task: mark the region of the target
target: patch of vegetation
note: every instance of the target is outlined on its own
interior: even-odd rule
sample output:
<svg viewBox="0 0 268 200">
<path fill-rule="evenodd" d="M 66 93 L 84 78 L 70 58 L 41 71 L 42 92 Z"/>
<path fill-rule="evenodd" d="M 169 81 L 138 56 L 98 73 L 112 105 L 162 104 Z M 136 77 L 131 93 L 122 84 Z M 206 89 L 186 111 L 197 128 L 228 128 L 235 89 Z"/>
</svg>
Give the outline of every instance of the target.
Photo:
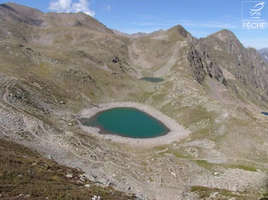
<svg viewBox="0 0 268 200">
<path fill-rule="evenodd" d="M 129 199 L 131 200 L 135 198 L 133 195 L 129 195 L 116 191 L 110 187 L 103 187 L 97 186 L 92 182 L 83 177 L 83 172 L 79 170 L 62 166 L 53 161 L 41 157 L 38 153 L 34 152 L 29 149 L 17 144 L 3 140 L 0 140 L 0 191 L 1 199 L 30 199 L 28 200 L 37 199 L 44 199 L 77 200 L 89 200 L 95 195 L 100 196 L 102 200 L 124 200 Z"/>
<path fill-rule="evenodd" d="M 180 113 L 180 112 L 179 108 L 175 107 L 170 103 L 165 104 L 162 108 L 161 111 L 170 117 L 176 120 L 177 118 L 177 114 Z M 183 126 L 183 124 L 181 121 L 183 120 L 178 120 L 179 123 L 182 123 Z"/>
<path fill-rule="evenodd" d="M 186 153 L 183 152 L 178 149 L 175 149 L 171 147 L 168 147 L 168 145 L 161 145 L 163 146 L 158 146 L 154 148 L 155 151 L 159 151 L 158 155 L 171 154 L 178 158 L 183 158 L 188 159 L 186 158 L 190 159 L 192 157 Z"/>
<path fill-rule="evenodd" d="M 155 152 L 156 151 L 160 151 L 164 150 L 168 148 L 168 145 L 162 145 L 154 147 Z"/>
<path fill-rule="evenodd" d="M 210 170 L 218 166 L 218 167 L 222 167 L 234 169 L 240 169 L 252 172 L 256 172 L 257 170 L 257 168 L 251 165 L 235 164 L 217 164 L 209 163 L 208 161 L 204 160 L 194 160 L 199 166 L 204 168 Z"/>
<path fill-rule="evenodd" d="M 192 186 L 190 191 L 198 194 L 200 199 L 203 199 L 210 198 L 211 195 L 213 195 L 213 200 L 229 200 L 230 198 L 234 198 L 237 200 L 249 200 L 256 199 L 257 194 L 250 194 L 253 196 L 247 196 L 246 194 L 242 193 L 234 192 L 227 190 L 215 188 L 211 188 L 200 186 Z"/>
<path fill-rule="evenodd" d="M 198 107 L 190 108 L 188 107 L 182 108 L 181 112 L 184 112 L 183 119 L 181 120 L 184 126 L 188 127 L 193 124 L 197 123 L 203 120 L 209 120 L 211 124 L 213 122 L 215 118 L 215 114 L 212 112 L 207 111 L 206 108 L 205 108 L 201 106 L 196 106 Z"/>
<path fill-rule="evenodd" d="M 169 149 L 168 153 L 173 154 L 175 157 L 180 158 L 192 158 L 190 156 L 178 151 L 173 149 Z"/>
<path fill-rule="evenodd" d="M 267 192 L 262 195 L 263 197 L 263 198 L 259 200 L 267 200 L 268 198 L 268 193 Z"/>
<path fill-rule="evenodd" d="M 252 166 L 250 166 L 246 165 L 248 166 L 239 164 L 238 165 L 234 164 L 230 164 L 232 165 L 227 165 L 228 168 L 239 169 L 240 169 L 253 172 L 257 172 L 257 171 L 256 167 Z"/>
<path fill-rule="evenodd" d="M 162 93 L 160 94 L 156 94 L 152 96 L 152 98 L 154 101 L 154 103 L 163 102 L 166 96 L 166 94 Z"/>
<path fill-rule="evenodd" d="M 145 92 L 140 95 L 139 96 L 136 94 L 134 94 L 132 95 L 137 97 L 138 96 L 138 102 L 144 103 L 145 102 L 155 93 L 152 92 Z"/>
<path fill-rule="evenodd" d="M 212 131 L 208 128 L 202 128 L 204 129 L 200 129 L 192 133 L 191 138 L 192 140 L 196 140 L 203 139 L 205 137 L 209 138 L 209 136 L 211 132 Z"/>
<path fill-rule="evenodd" d="M 210 170 L 214 168 L 216 166 L 212 163 L 207 162 L 209 161 L 204 160 L 194 160 L 200 167 Z"/>
</svg>

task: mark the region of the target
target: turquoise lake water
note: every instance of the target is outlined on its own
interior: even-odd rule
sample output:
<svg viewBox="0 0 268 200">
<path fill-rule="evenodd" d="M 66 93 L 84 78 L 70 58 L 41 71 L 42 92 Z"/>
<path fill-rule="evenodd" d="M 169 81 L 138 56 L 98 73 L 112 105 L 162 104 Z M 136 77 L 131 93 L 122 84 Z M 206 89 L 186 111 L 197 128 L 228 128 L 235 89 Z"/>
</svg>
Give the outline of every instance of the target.
<svg viewBox="0 0 268 200">
<path fill-rule="evenodd" d="M 80 120 L 83 125 L 97 127 L 101 129 L 101 134 L 113 134 L 131 138 L 152 138 L 162 136 L 168 133 L 169 129 L 162 123 L 156 119 L 149 115 L 144 112 L 138 110 L 134 108 L 114 108 L 99 113 L 89 119 L 84 118 Z"/>
<path fill-rule="evenodd" d="M 144 77 L 139 80 L 142 80 L 150 82 L 156 83 L 164 81 L 164 79 L 163 78 L 153 77 Z"/>
</svg>

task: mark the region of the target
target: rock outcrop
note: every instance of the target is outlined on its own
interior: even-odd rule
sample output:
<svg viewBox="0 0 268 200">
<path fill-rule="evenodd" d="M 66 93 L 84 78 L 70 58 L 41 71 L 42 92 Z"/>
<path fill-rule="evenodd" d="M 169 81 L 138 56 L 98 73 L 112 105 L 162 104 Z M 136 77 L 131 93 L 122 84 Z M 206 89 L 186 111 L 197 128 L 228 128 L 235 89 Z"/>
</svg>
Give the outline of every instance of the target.
<svg viewBox="0 0 268 200">
<path fill-rule="evenodd" d="M 193 45 L 190 49 L 188 56 L 188 59 L 190 63 L 191 69 L 192 69 L 194 78 L 195 78 L 201 85 L 203 82 L 207 75 L 211 78 L 215 79 L 224 85 L 227 86 L 227 82 L 220 67 L 213 61 L 211 60 L 209 55 L 204 48 L 201 47 L 197 45 Z"/>
</svg>

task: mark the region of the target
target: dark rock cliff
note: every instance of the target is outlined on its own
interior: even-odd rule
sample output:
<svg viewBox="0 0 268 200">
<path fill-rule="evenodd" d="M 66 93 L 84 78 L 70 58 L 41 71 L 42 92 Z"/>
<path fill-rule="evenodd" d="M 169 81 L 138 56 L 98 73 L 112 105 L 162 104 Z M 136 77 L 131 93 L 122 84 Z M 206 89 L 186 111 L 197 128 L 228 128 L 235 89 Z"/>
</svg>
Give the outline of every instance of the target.
<svg viewBox="0 0 268 200">
<path fill-rule="evenodd" d="M 209 55 L 208 52 L 201 48 L 197 45 L 192 45 L 188 54 L 188 58 L 193 74 L 194 79 L 198 81 L 201 85 L 203 82 L 207 75 L 211 78 L 215 79 L 226 86 L 227 86 L 227 82 L 220 67 L 215 62 L 211 60 Z"/>
</svg>

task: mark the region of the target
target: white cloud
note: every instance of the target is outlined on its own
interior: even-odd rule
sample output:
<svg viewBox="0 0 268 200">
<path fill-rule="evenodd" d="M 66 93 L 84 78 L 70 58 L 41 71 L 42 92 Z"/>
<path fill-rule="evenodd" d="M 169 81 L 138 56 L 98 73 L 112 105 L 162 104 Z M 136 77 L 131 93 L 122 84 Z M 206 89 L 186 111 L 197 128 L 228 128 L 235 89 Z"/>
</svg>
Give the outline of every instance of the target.
<svg viewBox="0 0 268 200">
<path fill-rule="evenodd" d="M 132 22 L 132 24 L 139 26 L 146 27 L 151 26 L 149 27 L 155 26 L 159 27 L 163 27 L 167 28 L 179 24 L 183 26 L 198 28 L 213 28 L 230 29 L 234 29 L 238 27 L 235 24 L 218 22 L 213 22 L 201 23 L 203 22 L 198 23 L 187 20 L 173 20 L 171 21 L 162 22 L 150 21 L 136 22 Z"/>
<path fill-rule="evenodd" d="M 64 12 L 68 13 L 72 12 L 76 13 L 78 12 L 82 12 L 91 16 L 95 16 L 95 12 L 94 11 L 90 9 L 90 4 L 89 0 L 79 0 L 76 2 L 72 2 L 72 0 L 58 0 L 50 2 L 49 9 L 49 10 L 57 12 Z"/>
<path fill-rule="evenodd" d="M 191 23 L 185 22 L 187 23 L 180 23 L 184 26 L 194 27 L 207 28 L 213 28 L 228 29 L 233 29 L 237 28 L 237 26 L 233 24 L 227 23 L 216 22 L 204 23 L 193 23 L 189 22 Z"/>
</svg>

